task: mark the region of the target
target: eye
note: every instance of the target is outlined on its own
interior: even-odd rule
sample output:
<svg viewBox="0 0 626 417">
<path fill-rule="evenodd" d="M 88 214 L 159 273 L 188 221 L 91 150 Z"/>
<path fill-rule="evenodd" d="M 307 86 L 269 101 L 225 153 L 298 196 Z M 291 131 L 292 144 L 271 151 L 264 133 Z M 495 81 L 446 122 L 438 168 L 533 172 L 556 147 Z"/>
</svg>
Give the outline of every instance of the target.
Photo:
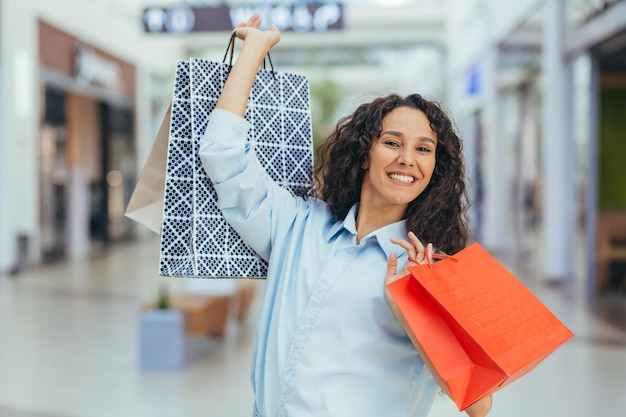
<svg viewBox="0 0 626 417">
<path fill-rule="evenodd" d="M 386 140 L 388 141 L 382 142 L 386 145 L 392 147 L 398 147 L 400 146 L 397 142 L 390 140 Z"/>
<path fill-rule="evenodd" d="M 417 148 L 418 152 L 429 153 L 433 151 L 430 148 L 422 146 L 421 146 Z"/>
</svg>

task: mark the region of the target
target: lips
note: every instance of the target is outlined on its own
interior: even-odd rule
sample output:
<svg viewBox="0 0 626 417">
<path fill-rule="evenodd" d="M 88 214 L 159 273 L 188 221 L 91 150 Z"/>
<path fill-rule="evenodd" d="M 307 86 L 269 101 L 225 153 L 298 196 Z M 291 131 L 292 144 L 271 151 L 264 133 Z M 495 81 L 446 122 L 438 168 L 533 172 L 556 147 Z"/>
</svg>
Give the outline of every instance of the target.
<svg viewBox="0 0 626 417">
<path fill-rule="evenodd" d="M 415 181 L 415 177 L 394 173 L 387 174 L 391 179 L 402 183 L 409 184 L 413 183 Z"/>
</svg>

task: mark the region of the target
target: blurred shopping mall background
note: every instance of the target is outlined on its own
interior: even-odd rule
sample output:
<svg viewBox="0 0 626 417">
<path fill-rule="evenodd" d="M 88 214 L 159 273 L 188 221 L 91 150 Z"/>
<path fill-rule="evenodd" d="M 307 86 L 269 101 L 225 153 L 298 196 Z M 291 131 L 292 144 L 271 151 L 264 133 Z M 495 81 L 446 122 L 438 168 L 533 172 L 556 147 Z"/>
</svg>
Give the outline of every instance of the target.
<svg viewBox="0 0 626 417">
<path fill-rule="evenodd" d="M 265 2 L 246 0 L 0 0 L 0 417 L 248 416 L 252 399 L 247 376 L 255 313 L 264 282 L 213 284 L 207 281 L 158 278 L 158 236 L 124 217 L 124 211 L 170 101 L 176 60 L 198 57 L 222 61 L 232 25 L 256 11 L 283 30 L 282 40 L 271 53 L 275 69 L 309 76 L 314 136 L 318 141 L 337 119 L 364 101 L 388 92 L 418 92 L 441 101 L 453 114 L 464 141 L 473 207 L 471 212 L 473 237 L 505 263 L 576 333 L 576 337 L 526 377 L 498 394 L 492 416 L 620 416 L 626 409 L 626 185 L 626 0 L 374 0 Z M 163 285 L 184 305 L 230 300 L 222 323 L 205 323 L 213 334 L 199 341 L 197 358 L 173 371 L 141 369 L 140 316 L 154 304 Z M 459 415 L 446 399 L 437 402 L 431 416 Z"/>
</svg>

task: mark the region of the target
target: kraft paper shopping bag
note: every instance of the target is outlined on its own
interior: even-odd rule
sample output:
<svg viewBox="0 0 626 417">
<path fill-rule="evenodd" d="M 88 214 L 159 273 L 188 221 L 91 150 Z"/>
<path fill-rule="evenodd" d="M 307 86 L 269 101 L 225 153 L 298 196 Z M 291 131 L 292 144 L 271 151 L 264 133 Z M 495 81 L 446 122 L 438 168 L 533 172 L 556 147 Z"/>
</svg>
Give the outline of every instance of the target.
<svg viewBox="0 0 626 417">
<path fill-rule="evenodd" d="M 410 274 L 388 285 L 388 289 L 425 355 L 431 363 L 439 377 L 444 380 L 450 395 L 461 411 L 480 399 L 509 384 L 529 372 L 573 335 L 543 303 L 483 248 L 477 242 L 458 253 L 430 265 L 409 266 Z"/>
<path fill-rule="evenodd" d="M 171 104 L 167 110 L 164 116 L 146 163 L 142 170 L 126 210 L 125 215 L 143 225 L 158 234 L 161 232 L 163 211 L 165 176 L 169 131 L 171 112 Z"/>
</svg>

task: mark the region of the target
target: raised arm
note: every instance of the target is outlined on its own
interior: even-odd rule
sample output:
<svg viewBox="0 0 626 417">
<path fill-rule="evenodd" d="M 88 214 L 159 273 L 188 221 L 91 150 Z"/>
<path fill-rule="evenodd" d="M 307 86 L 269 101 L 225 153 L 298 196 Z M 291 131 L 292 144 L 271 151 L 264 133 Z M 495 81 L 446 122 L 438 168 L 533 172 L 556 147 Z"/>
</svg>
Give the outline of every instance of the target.
<svg viewBox="0 0 626 417">
<path fill-rule="evenodd" d="M 261 22 L 259 15 L 255 13 L 247 22 L 239 24 L 235 30 L 236 36 L 244 41 L 238 57 L 229 75 L 215 108 L 230 111 L 242 117 L 245 115 L 248 100 L 256 74 L 270 48 L 280 41 L 280 32 L 274 24 L 266 31 L 259 30 Z"/>
<path fill-rule="evenodd" d="M 200 141 L 198 153 L 203 166 L 212 182 L 218 197 L 218 205 L 225 219 L 239 234 L 242 239 L 264 259 L 268 260 L 271 253 L 273 237 L 276 232 L 272 219 L 294 216 L 296 209 L 295 198 L 287 191 L 271 180 L 257 158 L 255 152 L 251 152 L 246 137 L 252 125 L 244 119 L 250 93 L 259 67 L 270 48 L 280 40 L 280 32 L 274 26 L 265 31 L 259 30 L 261 19 L 255 14 L 248 21 L 237 26 L 234 32 L 237 37 L 243 40 L 242 47 L 226 81 L 214 110 L 210 116 L 205 133 Z"/>
</svg>

